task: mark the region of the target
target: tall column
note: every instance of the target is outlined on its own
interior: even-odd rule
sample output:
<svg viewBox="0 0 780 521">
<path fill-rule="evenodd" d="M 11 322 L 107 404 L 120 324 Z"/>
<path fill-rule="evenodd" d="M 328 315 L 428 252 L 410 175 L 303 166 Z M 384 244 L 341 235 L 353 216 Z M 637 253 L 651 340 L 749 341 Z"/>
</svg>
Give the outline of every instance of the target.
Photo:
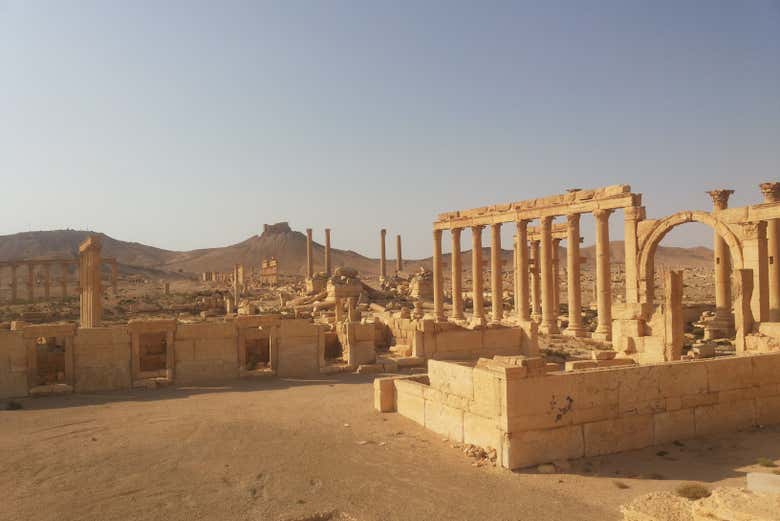
<svg viewBox="0 0 780 521">
<path fill-rule="evenodd" d="M 560 262 L 560 245 L 561 239 L 552 238 L 552 250 L 551 248 L 552 255 L 553 279 L 553 303 L 554 311 L 556 318 L 560 313 L 560 295 L 561 291 Z"/>
<path fill-rule="evenodd" d="M 495 223 L 491 225 L 491 295 L 492 317 L 493 322 L 500 322 L 503 317 L 503 300 L 502 277 L 501 254 L 501 237 L 500 239 L 501 224 Z"/>
<path fill-rule="evenodd" d="M 624 208 L 624 238 L 625 266 L 625 299 L 627 304 L 639 304 L 638 256 L 638 223 L 645 218 L 645 207 L 637 206 Z"/>
<path fill-rule="evenodd" d="M 381 281 L 385 280 L 386 276 L 386 251 L 385 247 L 386 229 L 381 229 L 380 233 L 381 237 L 380 248 L 380 279 Z"/>
<path fill-rule="evenodd" d="M 531 245 L 530 252 L 533 263 L 533 268 L 530 273 L 531 279 L 531 309 L 532 311 L 531 318 L 538 323 L 541 319 L 540 272 L 540 244 L 538 240 L 532 240 Z"/>
<path fill-rule="evenodd" d="M 442 250 L 441 246 L 442 236 L 442 230 L 438 229 L 433 231 L 434 246 L 433 251 L 433 281 L 434 303 L 434 320 L 441 321 L 445 319 L 443 309 L 443 283 L 442 260 Z"/>
<path fill-rule="evenodd" d="M 717 231 L 713 231 L 714 253 L 715 291 L 715 317 L 714 322 L 720 324 L 716 329 L 725 329 L 726 334 L 731 329 L 732 317 L 731 286 L 731 264 L 729 248 L 727 244 Z M 713 200 L 713 213 L 724 210 L 728 207 L 728 200 L 733 190 L 720 189 L 707 192 Z"/>
<path fill-rule="evenodd" d="M 327 276 L 330 277 L 332 273 L 331 268 L 331 239 L 330 234 L 331 230 L 327 227 L 325 230 L 325 251 L 324 255 L 325 271 Z"/>
<path fill-rule="evenodd" d="M 81 244 L 79 250 L 79 276 L 80 298 L 80 319 L 81 327 L 89 328 L 98 326 L 102 318 L 101 283 L 100 267 L 101 263 L 101 243 L 98 237 L 91 236 Z"/>
<path fill-rule="evenodd" d="M 568 308 L 568 327 L 563 333 L 570 336 L 579 337 L 585 336 L 585 331 L 582 322 L 582 314 L 580 264 L 580 215 L 575 213 L 567 215 L 567 286 Z"/>
<path fill-rule="evenodd" d="M 63 299 L 67 297 L 67 280 L 68 266 L 65 262 L 60 264 L 61 275 L 60 279 L 61 289 L 61 296 Z"/>
<path fill-rule="evenodd" d="M 612 302 L 611 291 L 610 253 L 609 236 L 609 217 L 612 211 L 599 209 L 592 212 L 596 220 L 596 266 L 597 288 L 597 302 L 598 324 L 592 338 L 607 340 L 611 339 L 611 306 Z"/>
<path fill-rule="evenodd" d="M 312 279 L 314 274 L 313 269 L 313 252 L 312 235 L 312 231 L 311 227 L 306 229 L 307 241 L 306 247 L 307 259 L 307 270 L 306 275 L 308 279 Z"/>
<path fill-rule="evenodd" d="M 14 303 L 16 302 L 18 297 L 17 292 L 17 265 L 12 263 L 11 268 L 11 302 Z"/>
<path fill-rule="evenodd" d="M 517 246 L 517 255 L 515 279 L 516 283 L 515 310 L 519 321 L 530 321 L 529 288 L 529 265 L 528 252 L 527 221 L 523 220 L 516 223 Z"/>
<path fill-rule="evenodd" d="M 403 270 L 402 247 L 400 234 L 396 234 L 396 248 L 397 252 L 396 261 L 396 271 L 400 272 Z"/>
<path fill-rule="evenodd" d="M 552 236 L 552 217 L 548 216 L 540 218 L 541 238 L 540 251 L 541 291 L 542 318 L 540 326 L 540 332 L 546 334 L 554 334 L 558 333 L 557 320 L 557 315 L 554 311 L 553 290 Z"/>
<path fill-rule="evenodd" d="M 31 303 L 34 299 L 34 265 L 31 263 L 27 263 L 28 272 L 27 289 L 27 298 Z"/>
<path fill-rule="evenodd" d="M 44 271 L 44 297 L 47 301 L 50 297 L 50 265 L 51 264 L 47 263 L 43 265 Z"/>
<path fill-rule="evenodd" d="M 767 221 L 767 245 L 769 301 L 769 321 L 776 322 L 780 321 L 780 219 L 772 219 Z M 780 182 L 767 182 L 760 185 L 764 198 L 764 203 L 776 203 L 780 202 Z"/>
<path fill-rule="evenodd" d="M 473 319 L 476 324 L 483 325 L 485 321 L 484 306 L 484 293 L 482 263 L 482 225 L 472 226 L 472 282 L 473 304 Z"/>
<path fill-rule="evenodd" d="M 452 242 L 451 264 L 452 300 L 452 319 L 461 320 L 464 318 L 463 308 L 462 287 L 462 269 L 461 246 L 461 228 L 455 228 L 450 230 Z"/>
</svg>

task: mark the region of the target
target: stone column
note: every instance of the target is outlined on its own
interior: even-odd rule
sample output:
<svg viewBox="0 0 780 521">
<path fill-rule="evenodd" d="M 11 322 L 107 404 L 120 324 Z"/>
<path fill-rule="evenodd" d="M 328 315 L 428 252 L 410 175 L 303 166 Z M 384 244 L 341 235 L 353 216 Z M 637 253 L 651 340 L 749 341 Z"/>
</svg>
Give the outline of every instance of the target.
<svg viewBox="0 0 780 521">
<path fill-rule="evenodd" d="M 769 321 L 774 322 L 780 322 L 780 219 L 772 219 L 767 221 L 767 244 L 769 303 Z M 764 203 L 776 203 L 780 202 L 780 182 L 769 182 L 760 184 L 764 197 Z"/>
<path fill-rule="evenodd" d="M 327 227 L 325 230 L 325 251 L 324 255 L 325 271 L 327 276 L 329 277 L 332 275 L 331 266 L 331 239 L 330 234 L 331 230 Z"/>
<path fill-rule="evenodd" d="M 609 230 L 609 217 L 612 210 L 594 210 L 593 214 L 596 219 L 596 261 L 598 325 L 592 337 L 604 341 L 611 339 L 611 282 L 610 259 Z"/>
<path fill-rule="evenodd" d="M 540 255 L 539 259 L 541 275 L 541 295 L 542 317 L 540 328 L 540 332 L 546 334 L 554 334 L 558 333 L 557 320 L 557 315 L 554 311 L 553 290 L 552 235 L 552 217 L 547 216 L 540 219 L 540 230 L 541 234 Z"/>
<path fill-rule="evenodd" d="M 732 306 L 730 290 L 731 286 L 731 268 L 730 253 L 728 245 L 718 232 L 713 231 L 714 251 L 715 293 L 715 317 L 713 326 L 727 334 L 732 326 Z M 707 192 L 713 200 L 713 213 L 724 210 L 728 207 L 728 200 L 733 190 L 720 189 Z"/>
<path fill-rule="evenodd" d="M 44 271 L 44 297 L 47 301 L 50 297 L 50 265 L 51 264 L 47 263 L 43 265 Z"/>
<path fill-rule="evenodd" d="M 386 229 L 381 229 L 380 232 L 381 239 L 380 244 L 380 281 L 384 281 L 386 277 L 386 251 L 385 247 Z"/>
<path fill-rule="evenodd" d="M 561 239 L 552 238 L 552 250 L 553 284 L 553 304 L 555 316 L 559 316 L 560 312 L 560 295 L 561 291 L 560 262 L 560 245 Z"/>
<path fill-rule="evenodd" d="M 306 275 L 308 279 L 312 279 L 314 274 L 313 269 L 313 252 L 312 233 L 312 229 L 308 228 L 306 229 L 307 241 L 306 247 L 307 261 L 307 268 Z"/>
<path fill-rule="evenodd" d="M 501 251 L 501 240 L 500 235 L 501 227 L 501 223 L 495 223 L 491 225 L 491 293 L 492 321 L 496 323 L 500 322 L 503 317 L 503 301 L 502 278 Z"/>
<path fill-rule="evenodd" d="M 34 265 L 31 263 L 27 263 L 28 274 L 27 287 L 27 298 L 31 303 L 34 299 Z"/>
<path fill-rule="evenodd" d="M 443 282 L 442 259 L 442 250 L 441 246 L 442 238 L 442 230 L 433 230 L 433 282 L 434 304 L 434 320 L 441 321 L 445 319 L 443 309 Z"/>
<path fill-rule="evenodd" d="M 742 223 L 743 235 L 742 245 L 743 251 L 744 268 L 752 270 L 753 278 L 752 294 L 750 299 L 753 322 L 758 323 L 768 321 L 769 317 L 769 295 L 767 251 L 767 221 L 762 221 Z"/>
<path fill-rule="evenodd" d="M 482 237 L 481 237 L 483 226 L 472 226 L 472 282 L 473 304 L 473 319 L 476 324 L 483 325 L 485 321 L 484 306 L 484 294 L 482 264 Z"/>
<path fill-rule="evenodd" d="M 397 252 L 396 261 L 396 271 L 400 273 L 403 269 L 402 248 L 400 233 L 396 237 L 396 248 Z"/>
<path fill-rule="evenodd" d="M 61 296 L 64 300 L 67 296 L 67 280 L 68 266 L 65 262 L 60 264 L 61 275 L 60 279 L 61 289 Z"/>
<path fill-rule="evenodd" d="M 17 265 L 12 263 L 11 268 L 11 302 L 14 303 L 16 302 L 18 297 L 17 292 Z"/>
<path fill-rule="evenodd" d="M 450 230 L 452 242 L 452 251 L 451 255 L 452 259 L 451 265 L 452 299 L 452 319 L 461 320 L 464 318 L 463 308 L 462 287 L 462 269 L 461 246 L 461 228 L 455 228 Z"/>
<path fill-rule="evenodd" d="M 568 316 L 569 322 L 564 334 L 576 337 L 585 337 L 585 331 L 582 322 L 582 315 L 581 311 L 582 305 L 580 267 L 580 214 L 569 214 L 567 217 L 567 278 Z"/>
<path fill-rule="evenodd" d="M 538 323 L 541 319 L 540 272 L 540 244 L 538 240 L 532 240 L 531 245 L 530 252 L 533 263 L 533 268 L 530 273 L 531 279 L 531 305 L 532 311 L 531 318 Z"/>
<path fill-rule="evenodd" d="M 517 245 L 517 255 L 515 279 L 516 283 L 515 310 L 519 321 L 530 321 L 529 284 L 529 260 L 528 256 L 527 221 L 523 220 L 516 223 Z"/>
<path fill-rule="evenodd" d="M 664 276 L 665 308 L 664 318 L 665 338 L 664 361 L 680 360 L 682 353 L 684 334 L 684 325 L 682 313 L 683 286 L 682 271 L 674 271 L 670 270 L 665 272 Z"/>
<path fill-rule="evenodd" d="M 79 276 L 80 298 L 80 321 L 81 327 L 90 328 L 99 326 L 102 317 L 101 282 L 100 270 L 101 262 L 101 243 L 98 237 L 91 236 L 79 246 Z"/>
<path fill-rule="evenodd" d="M 624 208 L 624 241 L 625 263 L 625 295 L 626 303 L 633 304 L 639 303 L 638 257 L 638 223 L 645 218 L 645 211 L 644 207 L 637 206 Z"/>
</svg>

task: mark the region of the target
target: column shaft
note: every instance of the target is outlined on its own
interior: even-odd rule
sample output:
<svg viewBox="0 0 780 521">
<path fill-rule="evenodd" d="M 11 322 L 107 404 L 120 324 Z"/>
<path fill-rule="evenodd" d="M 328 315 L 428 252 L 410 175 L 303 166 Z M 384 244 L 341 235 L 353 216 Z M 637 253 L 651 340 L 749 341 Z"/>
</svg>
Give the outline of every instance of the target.
<svg viewBox="0 0 780 521">
<path fill-rule="evenodd" d="M 442 230 L 433 230 L 434 245 L 433 258 L 433 279 L 434 301 L 434 320 L 439 321 L 444 320 L 443 303 L 443 281 L 442 258 L 442 250 L 441 246 L 442 236 Z"/>
<path fill-rule="evenodd" d="M 596 264 L 598 325 L 594 334 L 594 338 L 609 340 L 611 336 L 611 280 L 609 234 L 609 216 L 612 210 L 597 210 L 593 212 L 596 219 Z"/>
<path fill-rule="evenodd" d="M 527 227 L 527 221 L 520 221 L 516 223 L 517 243 L 517 261 L 515 277 L 516 281 L 516 304 L 515 304 L 517 316 L 520 321 L 530 321 L 529 284 L 529 265 L 528 250 Z"/>
<path fill-rule="evenodd" d="M 540 326 L 540 332 L 547 334 L 553 334 L 558 333 L 557 320 L 557 315 L 554 311 L 553 290 L 552 235 L 552 217 L 543 217 L 540 221 L 541 235 L 540 254 L 541 284 L 541 294 L 542 320 Z"/>
<path fill-rule="evenodd" d="M 541 318 L 540 273 L 540 244 L 538 240 L 533 240 L 531 244 L 530 252 L 533 263 L 533 268 L 530 273 L 531 283 L 531 304 L 532 312 L 531 317 L 534 321 L 539 322 Z"/>
<path fill-rule="evenodd" d="M 331 258 L 331 239 L 330 234 L 331 230 L 327 227 L 325 230 L 325 251 L 324 255 L 325 271 L 328 277 L 330 277 L 332 273 Z"/>
<path fill-rule="evenodd" d="M 386 253 L 385 244 L 386 230 L 381 228 L 380 234 L 381 238 L 380 245 L 380 280 L 385 280 L 386 276 Z"/>
<path fill-rule="evenodd" d="M 565 333 L 571 336 L 580 337 L 585 336 L 585 331 L 582 324 L 581 303 L 580 253 L 580 214 L 571 214 L 567 216 L 567 288 L 569 325 Z"/>
<path fill-rule="evenodd" d="M 306 229 L 307 241 L 306 249 L 307 257 L 307 270 L 306 275 L 309 279 L 313 278 L 313 256 L 312 233 L 312 229 L 308 228 L 310 229 Z"/>
<path fill-rule="evenodd" d="M 452 318 L 459 320 L 464 318 L 463 308 L 462 287 L 462 269 L 461 246 L 461 229 L 456 228 L 450 230 L 452 242 L 452 251 L 451 255 L 452 259 L 451 265 L 452 299 Z"/>
<path fill-rule="evenodd" d="M 493 322 L 499 322 L 503 317 L 503 301 L 502 278 L 501 255 L 501 240 L 500 236 L 501 224 L 493 224 L 491 227 L 491 294 L 492 316 Z"/>
<path fill-rule="evenodd" d="M 472 282 L 473 304 L 473 317 L 476 322 L 483 323 L 485 318 L 484 311 L 484 293 L 483 282 L 482 259 L 482 240 L 481 236 L 482 230 L 482 226 L 472 226 Z"/>
<path fill-rule="evenodd" d="M 396 271 L 401 272 L 403 269 L 402 250 L 401 237 L 399 233 L 396 237 L 396 248 L 397 252 L 396 261 Z"/>
</svg>

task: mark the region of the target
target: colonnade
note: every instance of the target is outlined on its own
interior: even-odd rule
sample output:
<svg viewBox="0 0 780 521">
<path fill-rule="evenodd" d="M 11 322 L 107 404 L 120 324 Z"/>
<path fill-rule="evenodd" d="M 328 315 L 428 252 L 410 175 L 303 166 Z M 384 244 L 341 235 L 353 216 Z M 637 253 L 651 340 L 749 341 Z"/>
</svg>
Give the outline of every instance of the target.
<svg viewBox="0 0 780 521">
<path fill-rule="evenodd" d="M 514 318 L 522 322 L 537 320 L 540 325 L 540 331 L 546 334 L 560 334 L 558 323 L 560 307 L 560 266 L 559 247 L 562 240 L 567 242 L 567 273 L 569 325 L 564 334 L 580 337 L 585 335 L 581 314 L 582 303 L 580 273 L 580 213 L 566 214 L 566 227 L 553 227 L 554 215 L 544 215 L 538 218 L 538 229 L 528 229 L 532 218 L 515 221 L 514 276 Z M 596 338 L 609 339 L 611 331 L 611 292 L 609 234 L 609 218 L 611 210 L 596 209 L 592 211 L 596 221 L 596 261 L 598 326 L 594 334 Z M 504 319 L 501 256 L 501 222 L 490 225 L 490 278 L 491 302 L 490 323 L 499 323 Z M 488 322 L 484 301 L 484 279 L 482 259 L 482 232 L 485 224 L 470 225 L 472 237 L 472 283 L 473 305 L 472 322 L 480 326 Z M 452 311 L 450 319 L 464 320 L 461 245 L 461 237 L 464 227 L 451 227 L 450 231 L 452 243 Z M 438 321 L 445 321 L 442 250 L 442 227 L 433 230 L 434 317 Z"/>
<path fill-rule="evenodd" d="M 35 285 L 42 285 L 43 295 L 37 296 L 45 300 L 52 298 L 52 288 L 53 282 L 59 285 L 59 298 L 66 298 L 68 294 L 68 287 L 71 282 L 69 274 L 72 267 L 77 267 L 79 263 L 78 259 L 49 259 L 47 260 L 21 260 L 0 262 L 0 269 L 9 267 L 10 277 L 8 284 L 10 288 L 10 302 L 15 303 L 19 301 L 19 270 L 26 270 L 26 278 L 24 285 L 26 289 L 25 296 L 25 301 L 33 301 L 36 297 Z M 107 258 L 102 261 L 110 265 L 111 271 L 111 283 L 115 295 L 117 291 L 118 277 L 118 267 L 116 259 Z M 59 277 L 53 280 L 52 273 L 52 266 L 58 267 Z M 37 268 L 43 271 L 40 281 L 36 275 Z M 75 280 L 77 287 L 79 280 Z"/>
</svg>

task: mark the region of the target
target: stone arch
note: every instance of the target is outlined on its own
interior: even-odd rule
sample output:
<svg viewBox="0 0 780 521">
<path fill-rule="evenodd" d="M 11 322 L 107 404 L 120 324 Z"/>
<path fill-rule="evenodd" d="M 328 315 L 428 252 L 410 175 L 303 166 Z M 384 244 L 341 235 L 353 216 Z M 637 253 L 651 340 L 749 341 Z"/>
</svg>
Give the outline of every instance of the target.
<svg viewBox="0 0 780 521">
<path fill-rule="evenodd" d="M 710 213 L 702 211 L 683 211 L 656 221 L 650 229 L 644 234 L 644 238 L 640 241 L 638 255 L 638 263 L 640 287 L 647 288 L 648 278 L 653 279 L 653 261 L 658 244 L 675 227 L 685 223 L 698 222 L 708 225 L 724 239 L 729 248 L 733 264 L 732 269 L 742 269 L 744 265 L 741 242 L 738 237 L 727 224 L 718 219 Z M 652 301 L 652 295 L 649 300 L 645 290 L 644 301 Z"/>
</svg>

